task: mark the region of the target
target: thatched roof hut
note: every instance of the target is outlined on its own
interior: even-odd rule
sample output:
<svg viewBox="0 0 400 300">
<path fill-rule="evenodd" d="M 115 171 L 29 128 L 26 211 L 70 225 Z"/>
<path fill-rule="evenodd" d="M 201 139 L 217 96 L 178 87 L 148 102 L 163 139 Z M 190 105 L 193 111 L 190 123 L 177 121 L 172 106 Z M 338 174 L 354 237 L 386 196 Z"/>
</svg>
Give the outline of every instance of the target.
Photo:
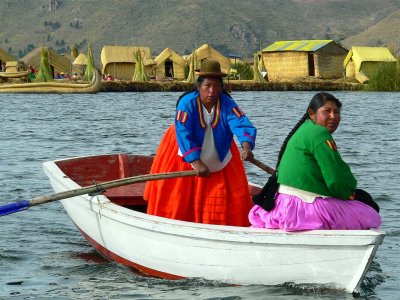
<svg viewBox="0 0 400 300">
<path fill-rule="evenodd" d="M 177 54 L 176 52 L 169 48 L 165 48 L 154 60 L 156 63 L 155 70 L 155 74 L 157 78 L 166 78 L 185 79 L 185 71 L 187 64 L 183 57 Z"/>
<path fill-rule="evenodd" d="M 0 48 L 0 65 L 4 63 L 2 62 L 15 61 L 16 61 L 16 58 L 15 58 L 6 51 L 4 49 Z"/>
<path fill-rule="evenodd" d="M 393 63 L 397 62 L 395 58 L 386 47 L 369 47 L 353 46 L 348 53 L 346 57 L 343 62 L 343 66 L 346 71 L 346 77 L 354 77 L 362 83 L 367 82 L 369 78 L 373 76 L 380 64 L 385 63 Z"/>
<path fill-rule="evenodd" d="M 198 48 L 194 51 L 196 58 L 196 63 L 195 61 L 196 69 L 200 67 L 201 63 L 204 59 L 210 58 L 219 62 L 221 67 L 221 71 L 228 74 L 230 73 L 231 64 L 230 59 L 226 57 L 219 52 L 214 48 L 208 44 L 204 44 Z M 190 61 L 190 57 L 194 54 L 190 54 L 188 58 Z"/>
<path fill-rule="evenodd" d="M 75 59 L 73 62 L 73 66 L 74 65 L 84 66 L 87 65 L 87 57 L 84 53 L 80 53 Z"/>
<path fill-rule="evenodd" d="M 22 71 L 20 67 L 20 63 L 16 60 L 12 60 L 14 61 L 7 61 L 6 64 L 6 72 L 10 73 L 15 72 Z"/>
<path fill-rule="evenodd" d="M 145 68 L 146 72 L 149 76 L 153 75 L 153 67 L 157 64 L 151 57 L 151 52 L 149 47 L 116 46 L 103 46 L 101 53 L 101 74 L 110 74 L 113 78 L 122 80 L 126 80 L 131 81 L 134 75 L 135 69 L 136 60 L 135 53 L 139 52 L 143 61 Z"/>
<path fill-rule="evenodd" d="M 84 53 L 80 53 L 75 59 L 72 63 L 73 64 L 73 68 L 74 72 L 76 71 L 77 73 L 81 75 L 84 74 L 86 68 L 87 62 L 87 57 Z"/>
<path fill-rule="evenodd" d="M 262 50 L 262 57 L 268 73 L 268 78 L 270 81 L 290 78 L 298 78 L 311 76 L 326 79 L 342 78 L 343 74 L 342 62 L 348 51 L 340 45 L 332 40 L 296 40 L 294 41 L 279 41 L 272 44 Z"/>
<path fill-rule="evenodd" d="M 25 68 L 26 67 L 31 64 L 35 69 L 39 68 L 41 57 L 41 50 L 48 51 L 48 59 L 52 76 L 55 77 L 56 74 L 61 72 L 68 73 L 72 73 L 72 64 L 71 60 L 64 56 L 59 54 L 54 50 L 50 48 L 44 47 L 36 48 L 20 59 L 25 64 Z"/>
</svg>

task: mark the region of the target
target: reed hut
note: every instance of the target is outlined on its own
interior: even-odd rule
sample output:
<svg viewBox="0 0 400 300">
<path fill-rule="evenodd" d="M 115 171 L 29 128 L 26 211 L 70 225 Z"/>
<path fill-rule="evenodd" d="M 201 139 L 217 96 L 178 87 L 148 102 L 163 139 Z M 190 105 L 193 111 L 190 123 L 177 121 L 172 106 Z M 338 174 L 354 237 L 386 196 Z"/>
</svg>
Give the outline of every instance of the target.
<svg viewBox="0 0 400 300">
<path fill-rule="evenodd" d="M 84 74 L 85 69 L 87 64 L 87 57 L 84 53 L 80 53 L 75 59 L 72 64 L 74 65 L 73 69 L 75 69 L 77 73 L 81 75 Z"/>
<path fill-rule="evenodd" d="M 59 54 L 54 50 L 50 48 L 44 47 L 39 47 L 34 49 L 22 58 L 21 59 L 25 66 L 32 65 L 36 69 L 38 69 L 40 64 L 41 58 L 41 53 L 42 49 L 48 52 L 48 61 L 50 66 L 50 70 L 51 74 L 54 78 L 57 73 L 72 73 L 72 64 L 71 60 L 64 56 Z"/>
<path fill-rule="evenodd" d="M 118 46 L 103 46 L 101 53 L 101 73 L 105 75 L 109 74 L 115 79 L 131 81 L 134 75 L 135 69 L 135 64 L 137 63 L 135 53 L 139 52 L 143 61 L 145 68 L 146 73 L 150 76 L 154 75 L 153 67 L 157 64 L 151 57 L 151 52 L 149 47 Z"/>
<path fill-rule="evenodd" d="M 196 63 L 195 61 L 196 69 L 200 67 L 202 61 L 209 58 L 217 61 L 220 63 L 221 69 L 222 72 L 228 74 L 230 73 L 231 64 L 230 59 L 226 57 L 219 52 L 211 46 L 208 44 L 204 44 L 198 48 L 194 51 L 196 58 Z M 189 60 L 193 53 L 188 57 Z"/>
<path fill-rule="evenodd" d="M 346 77 L 351 78 L 355 78 L 361 83 L 366 83 L 374 75 L 381 63 L 397 63 L 395 58 L 386 47 L 371 47 L 353 46 L 348 53 L 343 62 L 343 66 L 346 71 Z"/>
<path fill-rule="evenodd" d="M 164 79 L 167 78 L 181 79 L 185 79 L 185 70 L 187 66 L 187 62 L 183 58 L 183 57 L 178 54 L 170 48 L 166 48 L 153 60 L 156 62 L 155 69 L 155 77 Z"/>
<path fill-rule="evenodd" d="M 2 48 L 0 48 L 0 66 L 3 65 L 4 61 L 6 63 L 10 61 L 16 61 L 16 58 L 15 58 Z"/>
<path fill-rule="evenodd" d="M 6 64 L 6 71 L 4 71 L 10 73 L 15 72 L 22 71 L 21 66 L 21 64 L 16 60 L 12 61 L 7 61 Z"/>
<path fill-rule="evenodd" d="M 343 77 L 343 70 L 342 63 L 347 54 L 348 50 L 343 47 L 332 40 L 296 40 L 292 41 L 278 41 L 268 46 L 262 50 L 262 57 L 268 73 L 268 79 L 271 81 L 282 79 L 309 77 L 314 77 L 326 79 L 335 79 Z"/>
</svg>

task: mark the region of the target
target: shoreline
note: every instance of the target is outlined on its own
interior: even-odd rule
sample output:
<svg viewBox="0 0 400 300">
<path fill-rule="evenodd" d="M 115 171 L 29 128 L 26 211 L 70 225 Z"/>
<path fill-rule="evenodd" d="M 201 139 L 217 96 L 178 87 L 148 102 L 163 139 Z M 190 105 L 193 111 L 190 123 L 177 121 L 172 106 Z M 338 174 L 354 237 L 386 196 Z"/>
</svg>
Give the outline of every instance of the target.
<svg viewBox="0 0 400 300">
<path fill-rule="evenodd" d="M 362 89 L 362 84 L 353 82 L 333 80 L 304 80 L 292 81 L 270 82 L 239 81 L 232 81 L 224 81 L 225 89 L 229 91 L 357 91 Z M 100 92 L 183 92 L 191 90 L 195 88 L 197 84 L 180 81 L 156 81 L 142 82 L 120 81 L 101 81 Z"/>
</svg>

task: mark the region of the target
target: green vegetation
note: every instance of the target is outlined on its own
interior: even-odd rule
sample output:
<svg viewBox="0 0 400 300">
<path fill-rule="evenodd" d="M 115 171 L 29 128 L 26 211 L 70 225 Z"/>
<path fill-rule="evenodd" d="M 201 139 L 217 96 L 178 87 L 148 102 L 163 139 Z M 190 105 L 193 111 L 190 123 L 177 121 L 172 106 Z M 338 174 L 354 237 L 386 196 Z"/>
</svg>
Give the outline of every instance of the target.
<svg viewBox="0 0 400 300">
<path fill-rule="evenodd" d="M 54 31 L 55 31 L 62 26 L 61 25 L 59 22 L 52 23 L 54 22 L 51 21 L 45 21 L 44 24 L 45 27 L 49 27 Z"/>
<path fill-rule="evenodd" d="M 46 48 L 42 48 L 41 51 L 41 58 L 38 72 L 36 77 L 35 82 L 48 82 L 53 81 L 53 77 L 51 73 L 50 68 L 48 56 L 48 51 Z"/>
<path fill-rule="evenodd" d="M 252 68 L 251 64 L 247 63 L 234 63 L 231 65 L 231 69 L 233 69 L 237 70 L 237 73 L 232 77 L 231 75 L 230 78 L 232 79 L 249 80 L 253 80 L 254 76 L 253 68 Z"/>
<path fill-rule="evenodd" d="M 400 91 L 400 63 L 399 61 L 396 63 L 382 63 L 379 67 L 377 71 L 374 75 L 369 81 L 367 85 L 363 88 L 368 91 Z"/>
<path fill-rule="evenodd" d="M 91 81 L 93 77 L 95 70 L 96 67 L 95 66 L 93 57 L 92 52 L 91 44 L 89 44 L 88 47 L 87 61 L 87 65 L 84 74 L 83 79 L 86 81 Z"/>
<path fill-rule="evenodd" d="M 134 74 L 132 80 L 133 81 L 149 81 L 149 78 L 146 71 L 145 70 L 144 64 L 140 53 L 138 50 L 135 54 L 136 61 Z"/>
</svg>

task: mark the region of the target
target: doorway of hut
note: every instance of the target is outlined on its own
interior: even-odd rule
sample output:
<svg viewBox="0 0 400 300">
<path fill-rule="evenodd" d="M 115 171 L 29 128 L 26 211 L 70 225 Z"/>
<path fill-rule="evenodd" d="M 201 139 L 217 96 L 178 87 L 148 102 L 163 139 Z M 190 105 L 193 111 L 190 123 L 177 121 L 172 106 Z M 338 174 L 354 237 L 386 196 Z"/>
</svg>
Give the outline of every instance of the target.
<svg viewBox="0 0 400 300">
<path fill-rule="evenodd" d="M 315 71 L 314 58 L 314 54 L 312 53 L 308 53 L 308 64 L 309 76 L 315 76 Z"/>
<path fill-rule="evenodd" d="M 174 75 L 173 65 L 173 61 L 169 59 L 168 58 L 165 62 L 165 77 L 168 78 L 172 78 L 174 77 L 173 73 Z"/>
</svg>

